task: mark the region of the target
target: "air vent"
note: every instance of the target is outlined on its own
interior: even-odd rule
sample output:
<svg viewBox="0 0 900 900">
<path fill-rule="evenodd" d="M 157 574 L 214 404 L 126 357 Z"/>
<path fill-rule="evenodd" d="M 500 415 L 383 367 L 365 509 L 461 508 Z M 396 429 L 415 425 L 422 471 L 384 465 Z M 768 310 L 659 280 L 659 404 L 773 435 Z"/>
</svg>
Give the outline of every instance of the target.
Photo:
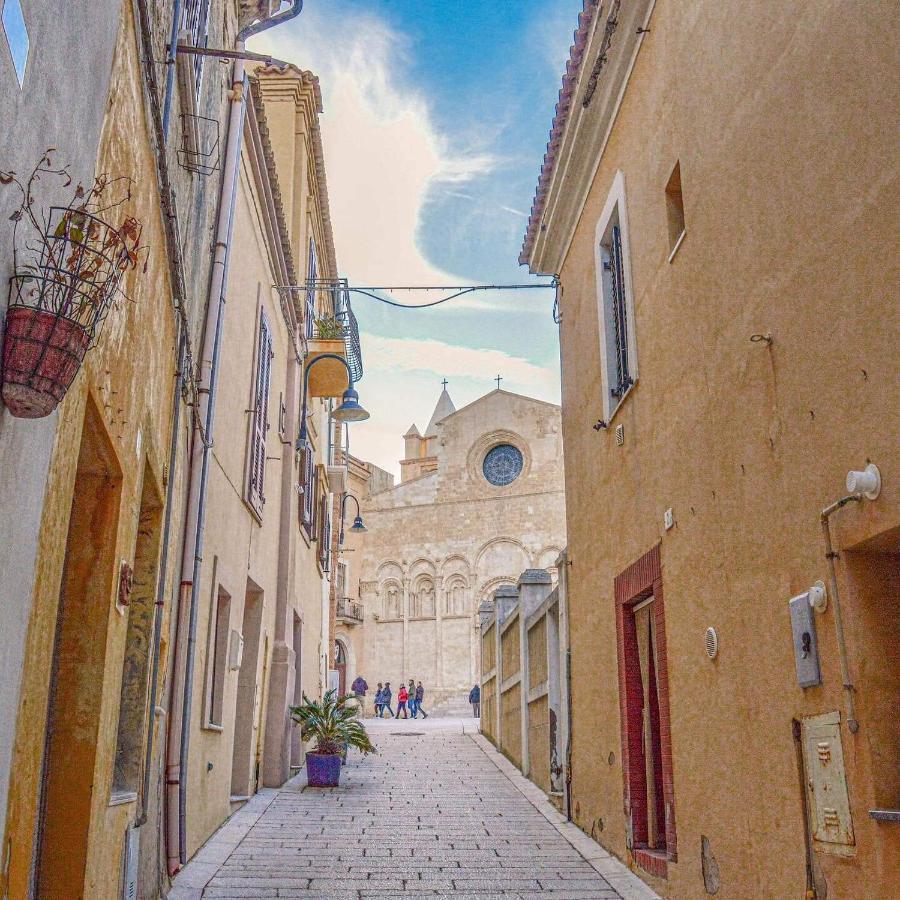
<svg viewBox="0 0 900 900">
<path fill-rule="evenodd" d="M 620 424 L 615 427 L 615 439 L 618 446 L 624 446 L 624 425 Z"/>
<path fill-rule="evenodd" d="M 715 659 L 718 653 L 718 638 L 716 630 L 712 627 L 708 627 L 705 636 L 705 648 L 707 655 L 710 659 Z"/>
</svg>

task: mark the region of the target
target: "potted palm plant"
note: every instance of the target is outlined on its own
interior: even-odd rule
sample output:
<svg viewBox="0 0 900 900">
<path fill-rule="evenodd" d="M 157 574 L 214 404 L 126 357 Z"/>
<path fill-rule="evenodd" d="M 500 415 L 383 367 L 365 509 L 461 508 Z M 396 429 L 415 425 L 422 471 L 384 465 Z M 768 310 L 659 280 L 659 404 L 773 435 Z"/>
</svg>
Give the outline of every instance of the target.
<svg viewBox="0 0 900 900">
<path fill-rule="evenodd" d="M 320 701 L 310 699 L 304 694 L 300 705 L 291 707 L 291 716 L 295 724 L 300 726 L 302 741 L 315 741 L 314 749 L 306 754 L 307 780 L 309 787 L 336 787 L 339 783 L 342 757 L 348 747 L 354 747 L 365 754 L 377 752 L 360 718 L 360 705 L 355 695 L 338 696 L 337 690 L 329 690 Z"/>
</svg>

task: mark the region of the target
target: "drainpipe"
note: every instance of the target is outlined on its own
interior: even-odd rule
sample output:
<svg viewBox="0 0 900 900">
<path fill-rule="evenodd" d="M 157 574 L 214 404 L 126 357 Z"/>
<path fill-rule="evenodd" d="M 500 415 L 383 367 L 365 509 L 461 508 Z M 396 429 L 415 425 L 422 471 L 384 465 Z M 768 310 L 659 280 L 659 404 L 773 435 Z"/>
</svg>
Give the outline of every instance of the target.
<svg viewBox="0 0 900 900">
<path fill-rule="evenodd" d="M 176 64 L 179 27 L 182 16 L 182 10 L 183 0 L 174 0 L 172 24 L 170 34 L 169 45 L 166 58 L 166 80 L 162 118 L 163 136 L 166 143 L 168 139 L 168 129 L 171 112 L 171 108 L 176 77 Z"/>
<path fill-rule="evenodd" d="M 234 60 L 223 182 L 219 199 L 215 246 L 207 303 L 200 377 L 200 408 L 196 410 L 195 428 L 191 447 L 190 485 L 183 550 L 178 630 L 175 643 L 175 677 L 173 685 L 167 758 L 167 852 L 169 875 L 173 874 L 187 861 L 186 822 L 187 778 L 190 740 L 194 665 L 209 464 L 212 445 L 222 332 L 224 326 L 225 294 L 238 181 L 247 85 L 243 60 Z M 302 10 L 303 0 L 293 0 L 290 8 L 270 18 L 254 23 L 237 34 L 235 50 L 241 53 L 248 38 L 296 17 Z M 181 643 L 185 641 L 183 678 L 178 657 Z M 185 608 L 187 612 L 187 635 L 182 634 Z"/>
<path fill-rule="evenodd" d="M 167 585 L 168 560 L 177 460 L 185 358 L 185 332 L 181 331 L 178 343 L 178 363 L 173 391 L 173 412 L 167 475 L 166 495 L 161 554 L 157 585 L 157 597 L 155 603 L 150 682 L 149 719 L 145 748 L 144 772 L 139 816 L 134 823 L 136 828 L 146 824 L 148 803 L 151 787 L 151 777 L 160 656 L 163 610 Z"/>
<path fill-rule="evenodd" d="M 842 686 L 845 692 L 848 727 L 851 733 L 858 733 L 859 723 L 856 718 L 854 696 L 855 689 L 850 677 L 846 643 L 844 633 L 835 561 L 838 555 L 833 549 L 830 525 L 830 516 L 835 512 L 851 502 L 860 502 L 863 494 L 855 493 L 844 497 L 833 503 L 822 511 L 820 518 L 824 538 L 829 575 L 829 593 L 832 604 L 837 643 L 838 647 Z"/>
</svg>

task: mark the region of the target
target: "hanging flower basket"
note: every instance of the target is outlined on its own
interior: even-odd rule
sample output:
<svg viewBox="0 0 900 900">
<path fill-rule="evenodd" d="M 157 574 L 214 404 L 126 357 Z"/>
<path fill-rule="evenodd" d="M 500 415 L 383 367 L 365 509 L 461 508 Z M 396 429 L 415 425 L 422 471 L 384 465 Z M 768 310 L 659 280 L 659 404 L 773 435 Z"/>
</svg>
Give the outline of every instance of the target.
<svg viewBox="0 0 900 900">
<path fill-rule="evenodd" d="M 101 325 L 119 292 L 124 273 L 135 265 L 140 248 L 141 225 L 129 216 L 117 228 L 100 216 L 123 204 L 130 194 L 105 207 L 100 204 L 103 193 L 112 182 L 99 177 L 90 192 L 78 187 L 70 207 L 51 207 L 47 218 L 40 222 L 33 212 L 32 186 L 42 172 L 66 175 L 65 170 L 53 170 L 46 155 L 24 186 L 10 173 L 0 173 L 0 183 L 17 183 L 24 197 L 20 209 L 12 216 L 17 225 L 23 220 L 30 222 L 38 240 L 25 246 L 34 262 L 20 263 L 16 254 L 16 272 L 11 279 L 2 356 L 2 398 L 13 416 L 36 419 L 50 414 L 64 396 L 77 373 L 88 349 L 99 335 Z"/>
</svg>

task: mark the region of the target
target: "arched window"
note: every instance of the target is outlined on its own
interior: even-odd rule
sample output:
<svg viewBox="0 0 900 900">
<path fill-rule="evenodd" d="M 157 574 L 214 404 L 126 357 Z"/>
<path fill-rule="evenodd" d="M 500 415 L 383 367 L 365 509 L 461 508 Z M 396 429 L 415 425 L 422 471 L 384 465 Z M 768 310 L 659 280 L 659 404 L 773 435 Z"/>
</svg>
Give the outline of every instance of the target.
<svg viewBox="0 0 900 900">
<path fill-rule="evenodd" d="M 343 643 L 339 641 L 335 641 L 335 665 L 346 665 L 346 651 Z"/>
</svg>

